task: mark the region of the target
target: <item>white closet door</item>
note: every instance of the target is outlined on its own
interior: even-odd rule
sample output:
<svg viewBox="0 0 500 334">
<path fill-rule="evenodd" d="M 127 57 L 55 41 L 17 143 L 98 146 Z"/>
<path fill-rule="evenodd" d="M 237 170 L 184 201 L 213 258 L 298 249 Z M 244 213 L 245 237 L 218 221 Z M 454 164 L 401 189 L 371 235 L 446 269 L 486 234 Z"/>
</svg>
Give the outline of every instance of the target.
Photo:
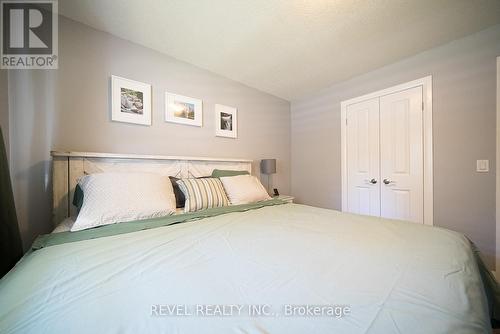
<svg viewBox="0 0 500 334">
<path fill-rule="evenodd" d="M 380 142 L 381 194 L 381 217 L 406 220 L 423 224 L 423 129 L 422 86 L 380 97 Z"/>
<path fill-rule="evenodd" d="M 379 99 L 376 98 L 347 106 L 346 110 L 347 124 L 346 129 L 347 161 L 348 181 L 347 179 L 348 194 L 347 211 L 355 213 L 378 216 L 380 215 L 379 145 Z"/>
</svg>

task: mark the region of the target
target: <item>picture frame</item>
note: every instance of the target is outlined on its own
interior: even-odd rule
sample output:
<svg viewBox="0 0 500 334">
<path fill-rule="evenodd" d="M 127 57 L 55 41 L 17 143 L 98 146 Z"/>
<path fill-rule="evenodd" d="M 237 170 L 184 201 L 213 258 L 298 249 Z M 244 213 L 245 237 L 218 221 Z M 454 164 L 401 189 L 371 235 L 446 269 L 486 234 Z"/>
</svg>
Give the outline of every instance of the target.
<svg viewBox="0 0 500 334">
<path fill-rule="evenodd" d="M 237 108 L 232 107 L 218 104 L 215 104 L 215 116 L 216 136 L 221 137 L 233 138 L 237 138 L 237 130 L 238 126 L 237 113 Z"/>
<path fill-rule="evenodd" d="M 201 127 L 203 120 L 203 109 L 202 100 L 173 93 L 165 92 L 165 121 L 175 123 L 181 124 Z"/>
<path fill-rule="evenodd" d="M 114 121 L 150 126 L 152 118 L 151 95 L 151 85 L 149 84 L 120 77 L 112 75 L 111 78 L 111 120 Z"/>
</svg>

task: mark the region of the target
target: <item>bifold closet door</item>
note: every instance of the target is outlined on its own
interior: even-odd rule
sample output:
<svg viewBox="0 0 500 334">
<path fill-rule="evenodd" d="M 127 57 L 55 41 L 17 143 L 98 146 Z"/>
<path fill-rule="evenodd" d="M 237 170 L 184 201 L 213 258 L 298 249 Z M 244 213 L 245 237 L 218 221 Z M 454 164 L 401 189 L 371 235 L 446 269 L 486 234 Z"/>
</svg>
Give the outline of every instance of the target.
<svg viewBox="0 0 500 334">
<path fill-rule="evenodd" d="M 348 212 L 378 216 L 380 215 L 380 208 L 379 151 L 379 99 L 375 98 L 347 106 L 346 111 L 347 122 L 346 129 L 347 181 Z"/>
<path fill-rule="evenodd" d="M 381 213 L 382 217 L 406 220 L 423 224 L 423 110 L 422 87 L 417 87 L 380 97 L 380 143 Z"/>
</svg>

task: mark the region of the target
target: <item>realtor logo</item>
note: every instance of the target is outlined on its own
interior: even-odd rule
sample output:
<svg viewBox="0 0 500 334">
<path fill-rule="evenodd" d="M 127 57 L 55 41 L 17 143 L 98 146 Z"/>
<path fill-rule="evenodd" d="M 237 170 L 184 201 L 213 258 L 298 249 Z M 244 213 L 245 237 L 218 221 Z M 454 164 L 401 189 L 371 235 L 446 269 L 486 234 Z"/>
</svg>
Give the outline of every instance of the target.
<svg viewBox="0 0 500 334">
<path fill-rule="evenodd" d="M 0 68 L 5 69 L 57 69 L 58 65 L 58 31 L 57 0 L 43 1 L 14 1 L 0 1 L 2 22 L 1 27 L 1 59 Z"/>
</svg>

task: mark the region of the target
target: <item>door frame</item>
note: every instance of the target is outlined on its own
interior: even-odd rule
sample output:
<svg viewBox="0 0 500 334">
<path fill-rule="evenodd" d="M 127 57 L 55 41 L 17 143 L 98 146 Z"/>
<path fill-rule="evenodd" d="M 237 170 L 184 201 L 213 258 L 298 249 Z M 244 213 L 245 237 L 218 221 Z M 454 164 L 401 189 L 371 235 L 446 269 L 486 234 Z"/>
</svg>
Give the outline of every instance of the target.
<svg viewBox="0 0 500 334">
<path fill-rule="evenodd" d="M 347 211 L 347 194 L 348 190 L 347 181 L 347 145 L 346 138 L 347 106 L 356 103 L 394 93 L 416 87 L 421 86 L 423 95 L 423 136 L 424 186 L 423 192 L 424 196 L 424 225 L 433 225 L 433 154 L 432 113 L 432 76 L 430 75 L 425 77 L 415 80 L 394 86 L 351 99 L 345 100 L 341 102 L 341 161 L 342 195 L 342 211 Z"/>
<path fill-rule="evenodd" d="M 495 255 L 496 253 L 495 273 L 499 272 L 500 268 L 500 55 L 496 59 L 497 69 L 496 92 L 496 248 Z"/>
</svg>

